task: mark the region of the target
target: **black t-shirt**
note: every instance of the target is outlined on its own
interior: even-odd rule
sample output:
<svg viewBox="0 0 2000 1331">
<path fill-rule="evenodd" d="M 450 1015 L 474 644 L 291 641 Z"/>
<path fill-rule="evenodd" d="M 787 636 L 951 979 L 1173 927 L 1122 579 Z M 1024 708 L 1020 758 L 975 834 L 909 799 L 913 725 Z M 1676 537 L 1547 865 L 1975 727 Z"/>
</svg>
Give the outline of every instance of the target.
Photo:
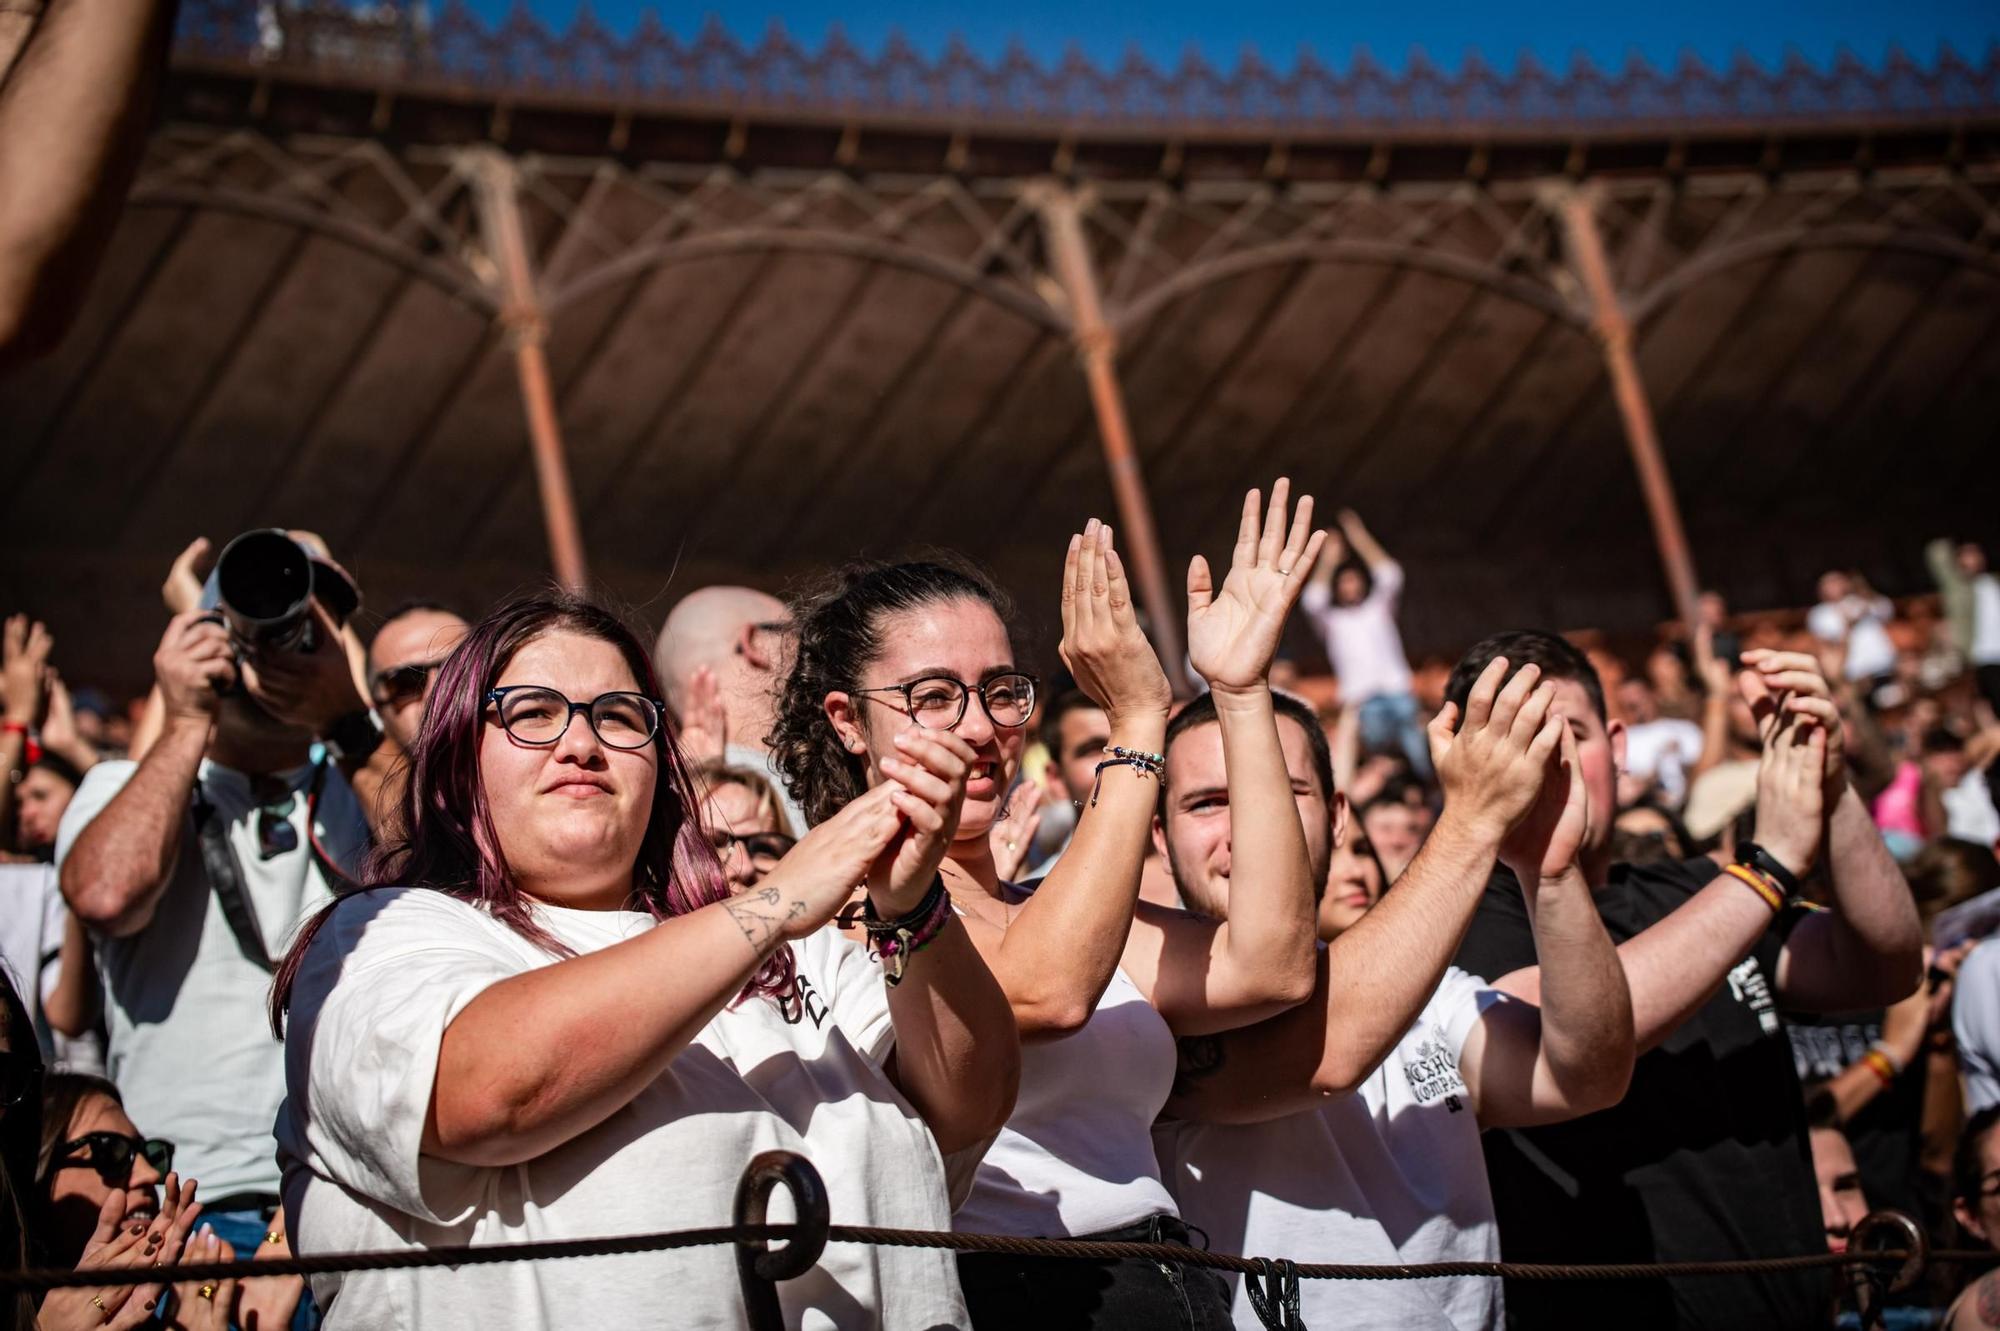
<svg viewBox="0 0 2000 1331">
<path fill-rule="evenodd" d="M 1928 1210 L 1917 1184 L 1927 1065 L 1921 1054 L 1844 1125 L 1856 1158 L 1869 1208 L 1891 1207 L 1922 1217 Z M 1882 1033 L 1883 1009 L 1837 1017 L 1785 1014 L 1797 1074 L 1803 1082 L 1829 1082 L 1862 1057 Z"/>
<path fill-rule="evenodd" d="M 1563 1124 L 1522 1130 L 1489 1130 L 1483 1138 L 1504 1256 L 1508 1261 L 1589 1263 L 1706 1260 L 1824 1253 L 1826 1244 L 1799 1084 L 1775 995 L 1778 956 L 1795 916 L 1780 917 L 1705 1005 L 1655 1050 L 1638 1058 L 1628 1096 L 1616 1107 Z M 1828 1272 L 1785 1275 L 1606 1282 L 1508 1281 L 1507 1318 L 1513 1327 L 1825 1328 L 1834 1288 Z M 1613 942 L 1620 944 L 1674 911 L 1716 876 L 1712 860 L 1614 867 L 1596 902 Z M 1455 964 L 1490 981 L 1537 962 L 1532 932 L 1517 882 L 1503 869 L 1490 882 Z"/>
</svg>

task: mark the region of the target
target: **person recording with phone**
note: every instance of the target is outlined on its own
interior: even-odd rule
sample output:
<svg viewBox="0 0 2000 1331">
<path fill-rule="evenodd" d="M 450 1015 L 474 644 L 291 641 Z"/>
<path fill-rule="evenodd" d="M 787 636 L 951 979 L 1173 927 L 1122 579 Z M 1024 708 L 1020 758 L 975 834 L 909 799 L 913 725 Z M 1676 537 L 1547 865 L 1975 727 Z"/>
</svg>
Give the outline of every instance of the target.
<svg viewBox="0 0 2000 1331">
<path fill-rule="evenodd" d="M 366 792 L 377 791 L 394 754 L 355 679 L 342 626 L 360 603 L 354 584 L 320 547 L 272 530 L 246 533 L 224 549 L 198 606 L 173 616 L 153 658 L 163 716 L 160 734 L 139 762 L 103 762 L 89 771 L 61 821 L 56 850 L 62 892 L 89 934 L 105 984 L 109 1071 L 133 1117 L 178 1146 L 180 1165 L 203 1182 L 209 1224 L 240 1253 L 285 1254 L 271 1127 L 284 1094 L 282 1051 L 262 1014 L 274 966 L 298 924 L 357 875 L 370 838 Z M 300 1325 L 312 1324 L 309 1302 L 299 1313 Z"/>
</svg>

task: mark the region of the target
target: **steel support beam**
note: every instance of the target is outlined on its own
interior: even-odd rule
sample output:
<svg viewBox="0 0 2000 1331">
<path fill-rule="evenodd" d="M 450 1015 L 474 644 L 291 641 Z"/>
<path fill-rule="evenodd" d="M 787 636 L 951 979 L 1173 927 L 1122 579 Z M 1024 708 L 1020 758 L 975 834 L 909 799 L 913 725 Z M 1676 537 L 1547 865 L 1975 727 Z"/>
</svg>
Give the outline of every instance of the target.
<svg viewBox="0 0 2000 1331">
<path fill-rule="evenodd" d="M 1156 649 L 1177 696 L 1189 690 L 1178 609 L 1169 596 L 1159 539 L 1116 372 L 1116 336 L 1104 316 L 1095 269 L 1082 230 L 1080 202 L 1075 191 L 1049 183 L 1031 195 L 1040 216 L 1049 259 L 1067 302 L 1070 334 L 1087 382 L 1124 539 Z"/>
<path fill-rule="evenodd" d="M 1659 445 L 1655 423 L 1633 353 L 1631 324 L 1614 286 L 1596 215 L 1594 198 L 1587 192 L 1570 189 L 1558 203 L 1570 259 L 1589 298 L 1592 330 L 1601 348 L 1677 615 L 1692 636 L 1695 630 L 1698 583 L 1672 484 Z"/>
<path fill-rule="evenodd" d="M 467 156 L 484 249 L 493 269 L 487 279 L 499 293 L 499 319 L 513 354 L 527 421 L 552 565 L 559 583 L 575 593 L 585 592 L 588 581 L 584 550 L 545 350 L 548 325 L 536 282 L 518 201 L 518 169 L 512 159 L 494 149 L 480 147 Z"/>
</svg>

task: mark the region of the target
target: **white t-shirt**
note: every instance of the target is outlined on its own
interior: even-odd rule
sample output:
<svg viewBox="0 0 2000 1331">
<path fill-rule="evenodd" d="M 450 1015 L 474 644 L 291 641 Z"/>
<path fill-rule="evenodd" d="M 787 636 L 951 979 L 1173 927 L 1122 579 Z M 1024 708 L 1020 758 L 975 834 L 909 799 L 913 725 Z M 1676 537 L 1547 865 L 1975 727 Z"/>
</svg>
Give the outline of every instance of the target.
<svg viewBox="0 0 2000 1331">
<path fill-rule="evenodd" d="M 1850 595 L 1837 602 L 1820 602 L 1808 614 L 1807 626 L 1814 636 L 1830 643 L 1844 643 L 1846 648 L 1845 675 L 1849 680 L 1868 680 L 1893 673 L 1898 659 L 1897 650 L 1884 625 L 1893 613 L 1893 605 L 1885 598 Z"/>
<path fill-rule="evenodd" d="M 1409 1034 L 1356 1091 L 1314 1110 L 1260 1124 L 1227 1126 L 1167 1120 L 1154 1131 L 1161 1167 L 1188 1224 L 1206 1232 L 1215 1251 L 1312 1263 L 1402 1264 L 1500 1260 L 1499 1240 L 1475 1115 L 1456 1065 L 1465 1040 L 1485 1009 L 1509 999 L 1461 970 L 1450 968 Z M 1301 1314 L 1307 1325 L 1466 1331 L 1499 1325 L 1502 1311 L 1501 1283 L 1493 1278 L 1379 1282 L 1302 1281 Z M 1262 1328 L 1239 1276 L 1227 1275 L 1234 1288 L 1233 1317 L 1243 1331 Z"/>
<path fill-rule="evenodd" d="M 1704 744 L 1703 728 L 1693 722 L 1674 718 L 1661 718 L 1627 727 L 1626 768 L 1633 776 L 1654 778 L 1662 793 L 1677 805 L 1685 798 L 1687 786 L 1686 770 L 1700 759 Z"/>
<path fill-rule="evenodd" d="M 1305 613 L 1319 628 L 1345 700 L 1356 704 L 1376 696 L 1409 694 L 1413 679 L 1396 620 L 1397 602 L 1405 578 L 1399 563 L 1388 561 L 1370 566 L 1372 585 L 1369 595 L 1354 607 L 1335 606 L 1330 587 L 1309 582 L 1300 600 Z"/>
<path fill-rule="evenodd" d="M 45 1058 L 54 1070 L 99 1075 L 105 1070 L 102 1041 L 94 1031 L 72 1039 L 50 1029 L 43 1007 L 60 979 L 59 953 L 68 921 L 68 910 L 60 892 L 58 870 L 51 864 L 0 864 L 0 966 L 29 1010 Z"/>
<path fill-rule="evenodd" d="M 284 1090 L 282 1049 L 271 1033 L 267 1011 L 272 975 L 244 956 L 210 886 L 191 812 L 182 830 L 179 859 L 149 924 L 132 936 L 95 939 L 96 960 L 106 989 L 107 1075 L 121 1088 L 127 1112 L 144 1133 L 176 1142 L 175 1168 L 200 1183 L 204 1197 L 219 1198 L 242 1192 L 278 1193 L 279 1176 L 270 1129 Z M 305 841 L 306 793 L 313 779 L 310 765 L 272 775 L 295 792 L 290 815 L 296 846 L 267 860 L 260 855 L 258 807 L 247 776 L 204 760 L 196 778 L 227 832 L 271 960 L 281 960 L 299 924 L 331 898 L 331 890 Z M 328 768 L 318 803 L 316 826 L 319 844 L 344 872 L 356 873 L 369 839 L 360 805 L 337 768 Z M 131 761 L 106 761 L 88 771 L 60 822 L 56 859 L 63 861 L 86 825 L 106 808 L 138 768 Z"/>
<path fill-rule="evenodd" d="M 1124 1227 L 1156 1215 L 1175 1215 L 1174 1201 L 1161 1182 L 1149 1133 L 1170 1092 L 1176 1067 L 1176 1046 L 1169 1026 L 1122 970 L 1117 970 L 1084 1028 L 1062 1039 L 1024 1044 L 1017 1107 L 980 1164 L 970 1195 L 953 1216 L 953 1227 L 961 1232 L 1033 1237 L 1074 1237 Z"/>
<path fill-rule="evenodd" d="M 1971 580 L 1973 599 L 1973 637 L 1969 653 L 1973 665 L 2000 665 L 2000 579 L 1990 572 L 1981 574 Z"/>
<path fill-rule="evenodd" d="M 881 1071 L 895 1038 L 880 971 L 861 949 L 828 928 L 793 946 L 804 1004 L 796 1026 L 766 997 L 724 1008 L 655 1081 L 606 1121 L 527 1163 L 498 1169 L 459 1165 L 420 1154 L 444 1028 L 489 985 L 559 960 L 475 906 L 433 891 L 379 888 L 341 906 L 308 951 L 293 994 L 285 1060 L 289 1093 L 277 1125 L 294 1246 L 304 1254 L 614 1236 L 730 1224 L 738 1178 L 753 1155 L 777 1148 L 803 1153 L 824 1177 L 834 1223 L 941 1229 L 950 1224 L 944 1170 L 933 1136 Z M 330 1330 L 385 1327 L 450 1328 L 525 1326 L 603 1330 L 645 1325 L 736 1327 L 746 1325 L 732 1249 L 718 1245 L 650 1254 L 317 1277 L 313 1286 Z M 951 1253 L 833 1243 L 812 1272 L 778 1286 L 787 1326 L 814 1328 L 962 1326 L 967 1322 Z M 655 925 L 647 914 L 536 907 L 538 922 L 581 955 L 637 936 Z M 783 1189 L 773 1195 L 772 1223 L 791 1218 Z"/>
</svg>

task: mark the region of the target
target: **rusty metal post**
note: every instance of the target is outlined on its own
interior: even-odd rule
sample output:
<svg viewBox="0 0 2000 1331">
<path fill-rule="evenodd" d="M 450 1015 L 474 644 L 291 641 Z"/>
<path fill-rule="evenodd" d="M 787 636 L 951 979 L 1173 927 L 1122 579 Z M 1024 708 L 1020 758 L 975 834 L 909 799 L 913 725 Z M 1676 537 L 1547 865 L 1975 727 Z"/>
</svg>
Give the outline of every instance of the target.
<svg viewBox="0 0 2000 1331">
<path fill-rule="evenodd" d="M 526 416 L 552 565 L 558 580 L 572 592 L 585 592 L 588 581 L 584 551 L 544 347 L 549 326 L 541 305 L 518 203 L 518 168 L 508 156 L 492 148 L 479 148 L 470 154 L 471 174 L 485 251 L 495 270 L 489 277 L 502 297 L 499 318 L 514 357 Z"/>
<path fill-rule="evenodd" d="M 1570 259 L 1590 299 L 1592 328 L 1601 346 L 1628 443 L 1638 475 L 1665 575 L 1677 612 L 1690 635 L 1695 632 L 1698 583 L 1670 477 L 1660 451 L 1655 423 L 1633 352 L 1631 327 L 1615 288 L 1597 222 L 1594 197 L 1581 190 L 1570 190 L 1560 199 L 1559 208 Z"/>
<path fill-rule="evenodd" d="M 1050 183 L 1032 196 L 1040 215 L 1049 258 L 1067 302 L 1073 342 L 1086 377 L 1128 555 L 1162 663 L 1177 696 L 1184 696 L 1189 687 L 1176 603 L 1170 600 L 1159 539 L 1116 372 L 1116 337 L 1104 318 L 1096 275 L 1082 228 L 1080 203 L 1074 191 Z"/>
</svg>

